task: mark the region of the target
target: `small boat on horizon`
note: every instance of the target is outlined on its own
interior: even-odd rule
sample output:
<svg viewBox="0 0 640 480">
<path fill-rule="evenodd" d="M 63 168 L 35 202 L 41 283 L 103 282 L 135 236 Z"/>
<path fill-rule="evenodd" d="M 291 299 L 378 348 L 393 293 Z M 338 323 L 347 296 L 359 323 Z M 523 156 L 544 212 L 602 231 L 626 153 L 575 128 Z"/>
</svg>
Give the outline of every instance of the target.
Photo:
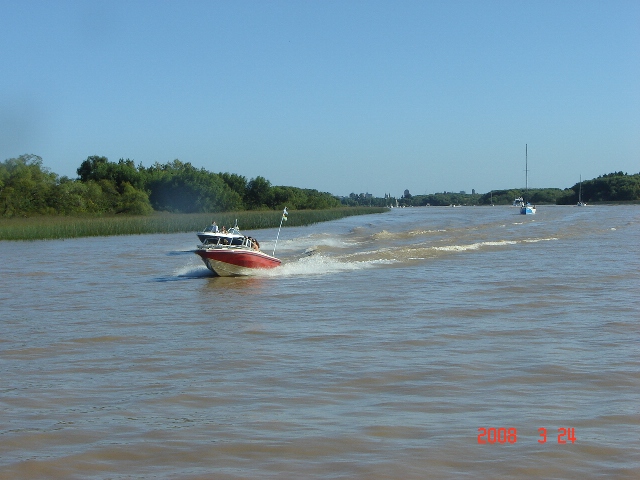
<svg viewBox="0 0 640 480">
<path fill-rule="evenodd" d="M 525 194 L 522 198 L 522 203 L 520 207 L 520 214 L 526 215 L 535 214 L 536 212 L 536 206 L 529 203 L 526 199 L 528 195 L 528 149 L 526 143 L 525 148 Z"/>
<path fill-rule="evenodd" d="M 577 206 L 587 206 L 587 203 L 582 201 L 582 182 L 581 177 L 580 175 L 580 179 L 579 194 Z"/>
</svg>

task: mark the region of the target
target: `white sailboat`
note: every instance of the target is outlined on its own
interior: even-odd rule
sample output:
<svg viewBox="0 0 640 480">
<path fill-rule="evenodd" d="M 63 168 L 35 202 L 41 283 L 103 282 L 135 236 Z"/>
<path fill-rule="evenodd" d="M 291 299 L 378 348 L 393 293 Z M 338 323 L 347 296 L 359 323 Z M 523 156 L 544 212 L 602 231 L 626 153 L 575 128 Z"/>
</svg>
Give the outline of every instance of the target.
<svg viewBox="0 0 640 480">
<path fill-rule="evenodd" d="M 523 198 L 522 206 L 520 208 L 520 214 L 527 215 L 536 214 L 536 206 L 532 205 L 527 201 L 528 191 L 528 154 L 527 143 L 525 146 L 525 195 Z"/>
<path fill-rule="evenodd" d="M 587 204 L 587 203 L 582 201 L 582 184 L 581 175 L 580 177 L 579 196 L 577 206 L 586 206 Z"/>
</svg>

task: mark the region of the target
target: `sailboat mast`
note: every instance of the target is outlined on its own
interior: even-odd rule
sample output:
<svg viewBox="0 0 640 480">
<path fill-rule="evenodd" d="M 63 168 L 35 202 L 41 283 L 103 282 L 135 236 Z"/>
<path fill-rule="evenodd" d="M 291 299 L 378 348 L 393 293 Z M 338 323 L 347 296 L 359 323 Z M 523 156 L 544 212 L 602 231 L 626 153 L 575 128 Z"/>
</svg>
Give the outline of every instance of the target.
<svg viewBox="0 0 640 480">
<path fill-rule="evenodd" d="M 525 215 L 534 214 L 536 213 L 536 209 L 535 205 L 531 205 L 528 200 L 528 146 L 529 145 L 525 144 L 525 194 L 522 200 L 522 206 L 520 210 L 520 213 Z"/>
<path fill-rule="evenodd" d="M 579 203 L 582 203 L 581 195 L 582 191 L 582 185 L 581 176 L 580 174 L 580 178 L 579 195 Z"/>
<path fill-rule="evenodd" d="M 526 203 L 526 198 L 528 195 L 528 146 L 529 145 L 525 144 L 525 201 Z"/>
</svg>

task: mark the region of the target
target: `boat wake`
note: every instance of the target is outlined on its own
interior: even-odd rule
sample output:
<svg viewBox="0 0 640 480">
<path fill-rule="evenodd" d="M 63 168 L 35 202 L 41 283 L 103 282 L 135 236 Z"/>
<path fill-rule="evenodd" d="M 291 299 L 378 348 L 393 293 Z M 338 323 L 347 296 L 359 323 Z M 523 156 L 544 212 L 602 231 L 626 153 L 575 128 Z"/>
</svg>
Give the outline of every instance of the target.
<svg viewBox="0 0 640 480">
<path fill-rule="evenodd" d="M 384 229 L 376 231 L 362 229 L 355 229 L 343 234 L 318 233 L 285 240 L 278 244 L 278 256 L 283 261 L 279 267 L 268 269 L 254 269 L 251 273 L 252 277 L 265 278 L 326 275 L 364 270 L 403 266 L 414 266 L 424 262 L 459 254 L 512 248 L 517 245 L 556 240 L 557 238 L 534 237 L 509 239 L 510 233 L 505 231 L 505 224 L 500 224 L 459 228 L 433 229 L 410 228 L 405 231 L 390 232 Z M 195 278 L 212 277 L 211 273 L 195 259 L 173 273 L 178 278 Z M 267 253 L 271 253 L 271 247 L 267 244 L 263 247 Z M 503 238 L 494 238 L 498 235 Z"/>
<path fill-rule="evenodd" d="M 349 261 L 342 257 L 332 257 L 320 254 L 314 254 L 305 256 L 296 260 L 283 261 L 283 264 L 278 268 L 267 270 L 263 270 L 256 272 L 256 276 L 265 277 L 302 276 L 309 276 L 333 274 L 365 269 L 372 268 L 379 262 L 374 260 L 353 261 Z"/>
<path fill-rule="evenodd" d="M 421 245 L 397 247 L 388 247 L 365 251 L 342 252 L 338 254 L 329 252 L 322 248 L 310 249 L 305 250 L 304 257 L 283 259 L 283 263 L 279 268 L 255 272 L 257 276 L 266 277 L 322 275 L 385 267 L 392 265 L 397 266 L 401 264 L 411 265 L 421 261 L 425 261 L 453 254 L 493 248 L 505 248 L 521 243 L 543 241 L 543 239 L 529 240 L 520 241 L 508 240 L 479 242 L 470 244 L 437 246 L 429 245 Z"/>
</svg>

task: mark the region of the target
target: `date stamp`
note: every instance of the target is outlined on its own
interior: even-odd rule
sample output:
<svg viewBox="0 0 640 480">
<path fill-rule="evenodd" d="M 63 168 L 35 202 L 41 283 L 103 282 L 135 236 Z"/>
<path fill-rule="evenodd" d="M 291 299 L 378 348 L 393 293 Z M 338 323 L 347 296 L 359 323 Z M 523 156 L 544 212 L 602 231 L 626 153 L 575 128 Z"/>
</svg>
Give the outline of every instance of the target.
<svg viewBox="0 0 640 480">
<path fill-rule="evenodd" d="M 517 428 L 492 428 L 479 427 L 477 436 L 478 444 L 515 444 L 517 441 Z M 575 443 L 577 440 L 575 433 L 575 428 L 566 428 L 562 427 L 557 429 L 557 444 L 567 444 L 567 442 Z M 548 439 L 548 433 L 546 428 L 542 427 L 538 429 L 539 437 L 537 441 L 540 445 L 546 443 Z"/>
</svg>

